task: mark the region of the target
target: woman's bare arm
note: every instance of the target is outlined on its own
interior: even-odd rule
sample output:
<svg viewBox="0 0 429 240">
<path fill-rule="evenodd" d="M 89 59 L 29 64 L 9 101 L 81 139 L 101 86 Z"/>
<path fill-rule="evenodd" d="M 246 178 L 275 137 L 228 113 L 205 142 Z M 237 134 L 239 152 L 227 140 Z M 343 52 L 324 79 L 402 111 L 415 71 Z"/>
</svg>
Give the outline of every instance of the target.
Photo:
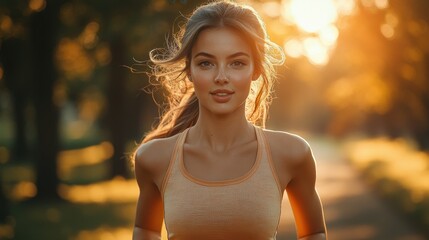
<svg viewBox="0 0 429 240">
<path fill-rule="evenodd" d="M 161 195 L 154 181 L 151 159 L 151 152 L 148 147 L 143 145 L 138 150 L 135 159 L 135 173 L 140 192 L 137 204 L 135 223 L 133 234 L 133 240 L 161 240 L 161 232 L 163 217 L 163 207 Z"/>
<path fill-rule="evenodd" d="M 134 227 L 133 236 L 133 240 L 161 240 L 161 234 L 157 232 L 149 231 L 136 226 Z"/>
<path fill-rule="evenodd" d="M 293 177 L 286 188 L 294 215 L 299 240 L 323 240 L 327 239 L 325 221 L 321 202 L 318 194 L 315 188 L 316 172 L 315 162 L 310 148 L 306 142 L 304 142 L 303 153 L 304 151 L 303 158 L 298 161 L 294 169 L 294 173 Z"/>
</svg>

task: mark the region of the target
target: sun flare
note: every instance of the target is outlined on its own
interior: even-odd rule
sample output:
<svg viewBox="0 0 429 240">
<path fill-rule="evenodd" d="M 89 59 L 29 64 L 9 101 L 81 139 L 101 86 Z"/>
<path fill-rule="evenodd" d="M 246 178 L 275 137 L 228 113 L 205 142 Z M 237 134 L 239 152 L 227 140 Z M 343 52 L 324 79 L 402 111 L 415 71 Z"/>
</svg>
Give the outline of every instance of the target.
<svg viewBox="0 0 429 240">
<path fill-rule="evenodd" d="M 281 4 L 282 8 L 282 16 L 286 23 L 297 26 L 297 27 L 302 33 L 299 38 L 291 39 L 286 39 L 284 45 L 286 54 L 294 58 L 305 56 L 313 65 L 325 65 L 329 60 L 331 50 L 335 47 L 339 32 L 336 23 L 341 14 L 350 13 L 350 8 L 355 7 L 352 4 L 338 4 L 339 1 L 331 0 L 283 0 Z M 346 2 L 350 3 L 354 2 L 354 0 L 348 1 Z M 347 11 L 343 10 L 347 7 Z"/>
<path fill-rule="evenodd" d="M 338 15 L 335 4 L 332 0 L 284 0 L 283 5 L 285 14 L 290 16 L 295 24 L 301 29 L 307 32 L 314 33 L 318 32 L 324 28 L 337 20 Z"/>
</svg>

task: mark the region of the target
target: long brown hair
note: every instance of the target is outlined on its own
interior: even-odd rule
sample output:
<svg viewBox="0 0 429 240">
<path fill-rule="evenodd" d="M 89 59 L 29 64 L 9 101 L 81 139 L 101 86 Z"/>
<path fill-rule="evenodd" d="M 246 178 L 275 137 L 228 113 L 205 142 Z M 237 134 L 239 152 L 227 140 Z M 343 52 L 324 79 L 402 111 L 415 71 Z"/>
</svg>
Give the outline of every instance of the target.
<svg viewBox="0 0 429 240">
<path fill-rule="evenodd" d="M 201 31 L 208 28 L 229 27 L 239 31 L 250 40 L 255 67 L 255 71 L 260 75 L 259 79 L 252 82 L 251 90 L 246 102 L 246 116 L 249 121 L 257 125 L 265 127 L 268 109 L 271 102 L 271 97 L 274 75 L 274 65 L 283 63 L 285 57 L 281 48 L 269 40 L 263 22 L 255 10 L 249 6 L 226 1 L 216 1 L 197 8 L 187 20 L 187 24 L 175 34 L 172 42 L 168 42 L 166 48 L 152 50 L 149 55 L 152 63 L 152 76 L 166 91 L 167 102 L 165 110 L 161 115 L 159 124 L 144 137 L 143 143 L 152 139 L 170 137 L 194 125 L 197 121 L 199 113 L 199 104 L 192 85 L 187 76 L 191 55 L 191 49 Z"/>
</svg>

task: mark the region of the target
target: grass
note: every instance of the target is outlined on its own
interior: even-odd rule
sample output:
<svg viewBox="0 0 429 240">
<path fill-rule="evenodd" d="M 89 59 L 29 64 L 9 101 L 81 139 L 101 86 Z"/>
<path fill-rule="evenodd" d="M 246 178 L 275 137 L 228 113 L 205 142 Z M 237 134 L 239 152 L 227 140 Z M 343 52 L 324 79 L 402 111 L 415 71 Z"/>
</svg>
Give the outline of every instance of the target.
<svg viewBox="0 0 429 240">
<path fill-rule="evenodd" d="M 412 221 L 421 227 L 424 233 L 429 237 L 429 153 L 418 151 L 412 143 L 404 139 L 391 140 L 386 138 L 376 138 L 349 142 L 346 148 L 346 152 L 347 156 L 352 162 L 362 173 L 365 179 L 374 186 L 381 195 L 397 208 Z"/>
<path fill-rule="evenodd" d="M 108 161 L 113 155 L 113 147 L 111 143 L 103 140 L 103 135 L 99 128 L 92 128 L 82 133 L 80 125 L 64 124 L 61 130 L 61 150 L 58 156 L 58 172 L 61 183 L 58 189 L 63 201 L 40 202 L 30 200 L 38 193 L 35 184 L 35 173 L 30 159 L 23 159 L 23 161 L 12 161 L 11 143 L 13 138 L 12 127 L 13 123 L 8 114 L 2 114 L 0 118 L 0 184 L 2 184 L 9 201 L 8 209 L 11 215 L 6 224 L 0 222 L 0 239 L 14 239 L 19 240 L 36 239 L 94 240 L 131 239 L 134 222 L 136 201 L 138 196 L 138 188 L 134 179 L 127 180 L 119 178 L 106 181 L 110 165 Z M 34 143 L 34 137 L 31 133 L 27 138 L 31 147 Z M 30 149 L 32 153 L 35 149 Z"/>
<path fill-rule="evenodd" d="M 108 160 L 112 155 L 112 145 L 106 141 L 99 144 L 72 150 L 64 150 L 59 153 L 58 167 L 61 183 L 58 190 L 63 201 L 36 201 L 31 199 L 38 192 L 34 184 L 35 174 L 31 162 L 14 163 L 7 160 L 0 165 L 1 177 L 0 182 L 3 186 L 9 202 L 9 210 L 11 217 L 7 224 L 0 225 L 0 239 L 43 239 L 88 240 L 131 239 L 134 221 L 136 201 L 138 196 L 138 188 L 134 179 L 127 179 L 117 178 L 105 181 L 109 166 Z"/>
<path fill-rule="evenodd" d="M 65 202 L 35 203 L 29 202 L 27 203 L 16 203 L 12 205 L 11 210 L 14 219 L 15 235 L 13 239 L 68 239 L 72 240 L 101 239 L 131 239 L 135 203 L 94 203 L 78 204 L 70 202 Z"/>
<path fill-rule="evenodd" d="M 108 181 L 100 182 L 84 185 L 68 185 L 62 184 L 59 191 L 64 199 L 63 201 L 42 201 L 24 200 L 26 195 L 21 196 L 21 200 L 15 200 L 10 203 L 10 210 L 12 217 L 13 235 L 9 234 L 8 238 L 6 233 L 0 239 L 68 239 L 73 240 L 106 239 L 131 239 L 133 222 L 134 224 L 135 207 L 138 193 L 136 184 L 134 180 L 126 180 L 118 178 Z M 9 196 L 10 199 L 18 196 Z M 19 183 L 14 186 L 19 187 Z"/>
</svg>

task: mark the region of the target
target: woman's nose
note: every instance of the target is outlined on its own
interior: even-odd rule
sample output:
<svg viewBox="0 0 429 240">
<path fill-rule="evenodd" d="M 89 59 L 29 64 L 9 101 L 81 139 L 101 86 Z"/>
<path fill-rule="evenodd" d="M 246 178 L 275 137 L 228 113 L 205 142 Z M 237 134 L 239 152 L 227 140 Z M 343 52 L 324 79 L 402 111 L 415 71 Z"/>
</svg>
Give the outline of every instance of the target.
<svg viewBox="0 0 429 240">
<path fill-rule="evenodd" d="M 224 69 L 220 69 L 215 79 L 215 83 L 220 84 L 225 84 L 229 82 L 229 79 L 226 74 Z"/>
</svg>

